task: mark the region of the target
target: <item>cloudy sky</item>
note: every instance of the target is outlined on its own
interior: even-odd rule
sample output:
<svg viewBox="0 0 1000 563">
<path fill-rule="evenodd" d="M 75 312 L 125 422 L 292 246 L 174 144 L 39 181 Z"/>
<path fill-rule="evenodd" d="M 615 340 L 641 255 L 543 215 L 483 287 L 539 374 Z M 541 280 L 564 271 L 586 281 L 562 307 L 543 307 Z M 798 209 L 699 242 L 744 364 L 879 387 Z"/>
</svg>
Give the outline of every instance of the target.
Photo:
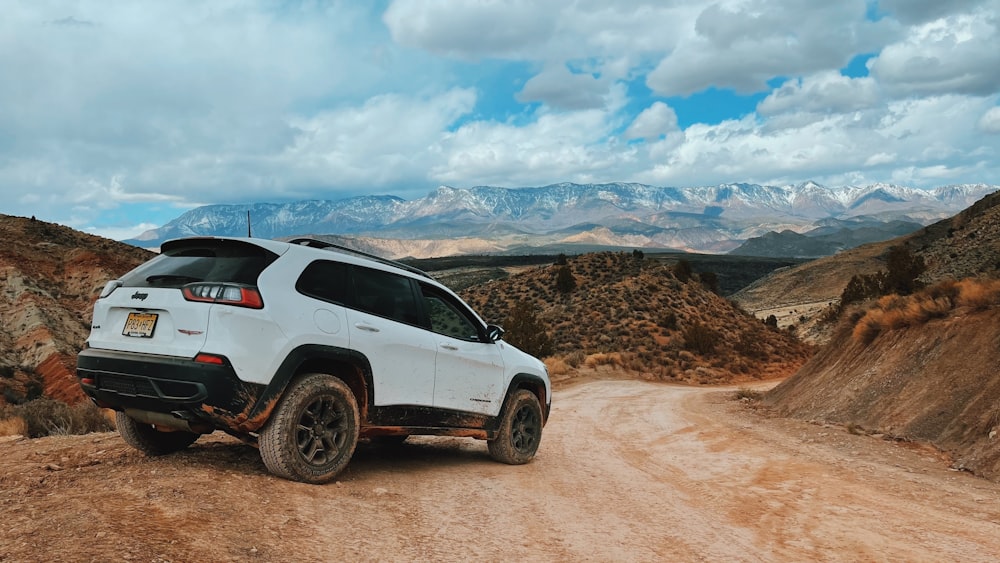
<svg viewBox="0 0 1000 563">
<path fill-rule="evenodd" d="M 125 238 L 164 223 L 195 205 L 339 198 L 370 193 L 419 198 L 440 185 L 524 187 L 563 182 L 638 182 L 661 186 L 699 186 L 730 182 L 785 184 L 812 180 L 831 186 L 888 182 L 926 188 L 955 183 L 1000 183 L 1000 0 L 719 0 L 575 0 L 213 1 L 14 0 L 4 2 L 0 25 L 0 213 L 37 217 L 113 238 Z"/>
</svg>

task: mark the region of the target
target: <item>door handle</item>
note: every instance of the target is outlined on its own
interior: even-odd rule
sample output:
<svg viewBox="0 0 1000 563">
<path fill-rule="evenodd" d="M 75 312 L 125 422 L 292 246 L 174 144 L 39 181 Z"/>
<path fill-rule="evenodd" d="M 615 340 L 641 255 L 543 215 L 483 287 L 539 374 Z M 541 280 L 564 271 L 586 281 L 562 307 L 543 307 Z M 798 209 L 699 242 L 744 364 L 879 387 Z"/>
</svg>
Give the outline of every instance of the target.
<svg viewBox="0 0 1000 563">
<path fill-rule="evenodd" d="M 364 331 L 376 333 L 381 331 L 376 327 L 361 323 L 356 323 L 355 326 L 357 328 Z"/>
<path fill-rule="evenodd" d="M 447 350 L 451 351 L 455 351 L 459 350 L 459 348 L 453 345 L 449 344 L 440 344 L 440 347 Z"/>
</svg>

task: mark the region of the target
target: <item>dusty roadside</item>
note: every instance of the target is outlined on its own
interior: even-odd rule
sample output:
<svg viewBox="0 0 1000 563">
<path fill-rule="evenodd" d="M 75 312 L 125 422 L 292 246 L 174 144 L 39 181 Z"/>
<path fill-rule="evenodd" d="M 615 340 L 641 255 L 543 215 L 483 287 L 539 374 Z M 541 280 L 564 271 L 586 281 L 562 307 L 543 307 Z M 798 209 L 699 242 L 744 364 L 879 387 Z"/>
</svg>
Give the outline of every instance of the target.
<svg viewBox="0 0 1000 563">
<path fill-rule="evenodd" d="M 553 414 L 537 458 L 529 466 L 511 467 L 491 462 L 481 441 L 421 437 L 398 447 L 363 446 L 339 482 L 321 487 L 293 483 L 269 476 L 254 449 L 219 434 L 204 438 L 181 454 L 151 460 L 126 447 L 115 433 L 0 442 L 0 561 L 254 561 L 524 559 L 528 560 L 733 561 L 992 561 L 1000 551 L 1000 485 L 952 469 L 935 451 L 848 433 L 842 428 L 760 416 L 729 399 L 732 390 L 685 387 L 634 381 L 601 380 L 564 387 L 556 392 Z"/>
</svg>

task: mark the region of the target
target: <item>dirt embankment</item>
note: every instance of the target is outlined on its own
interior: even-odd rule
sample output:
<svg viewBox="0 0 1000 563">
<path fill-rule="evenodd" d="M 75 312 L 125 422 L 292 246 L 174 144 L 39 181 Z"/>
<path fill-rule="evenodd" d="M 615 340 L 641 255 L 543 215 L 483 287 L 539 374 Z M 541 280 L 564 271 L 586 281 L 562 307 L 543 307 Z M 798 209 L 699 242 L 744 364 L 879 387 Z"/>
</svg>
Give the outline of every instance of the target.
<svg viewBox="0 0 1000 563">
<path fill-rule="evenodd" d="M 77 231 L 64 226 L 26 218 L 0 215 L 0 404 L 7 402 L 19 403 L 43 395 L 70 403 L 84 400 L 75 376 L 76 353 L 81 349 L 89 331 L 93 303 L 104 284 L 153 256 L 147 251 Z"/>
<path fill-rule="evenodd" d="M 852 425 L 858 431 L 883 433 L 902 438 L 929 442 L 952 455 L 957 466 L 994 479 L 1000 478 L 1000 308 L 984 311 L 958 311 L 948 318 L 932 320 L 922 325 L 883 332 L 867 345 L 845 328 L 798 372 L 767 395 L 767 402 L 781 414 L 809 420 L 823 420 Z"/>
<path fill-rule="evenodd" d="M 1000 485 L 954 469 L 933 449 L 848 433 L 844 428 L 762 416 L 732 400 L 733 390 L 619 380 L 582 383 L 558 390 L 538 455 L 528 466 L 507 466 L 490 461 L 484 442 L 453 438 L 415 438 L 399 447 L 362 446 L 338 482 L 319 487 L 286 481 L 268 475 L 255 449 L 219 434 L 203 438 L 185 452 L 147 459 L 111 434 L 3 441 L 0 459 L 0 561 L 144 561 L 514 560 L 533 561 L 994 561 L 1000 550 Z"/>
</svg>

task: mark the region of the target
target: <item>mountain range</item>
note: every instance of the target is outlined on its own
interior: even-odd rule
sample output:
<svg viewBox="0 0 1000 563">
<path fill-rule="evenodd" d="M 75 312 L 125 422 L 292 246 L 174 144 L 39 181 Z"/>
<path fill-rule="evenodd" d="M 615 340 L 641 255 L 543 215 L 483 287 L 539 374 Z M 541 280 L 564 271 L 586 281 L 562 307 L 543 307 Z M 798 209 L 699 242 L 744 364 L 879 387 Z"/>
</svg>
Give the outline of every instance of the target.
<svg viewBox="0 0 1000 563">
<path fill-rule="evenodd" d="M 717 253 L 733 250 L 747 240 L 773 231 L 810 232 L 832 219 L 873 224 L 903 221 L 918 227 L 960 211 L 1000 186 L 981 184 L 951 185 L 925 190 L 890 184 L 828 188 L 810 181 L 799 185 L 775 186 L 741 183 L 689 188 L 659 187 L 633 183 L 584 184 L 562 183 L 541 187 L 507 188 L 483 186 L 466 189 L 442 186 L 421 199 L 407 200 L 391 195 L 353 197 L 337 200 L 315 200 L 280 203 L 227 204 L 196 207 L 163 226 L 123 242 L 146 248 L 156 248 L 167 239 L 188 236 L 244 236 L 249 228 L 254 237 L 281 238 L 308 234 L 349 236 L 389 257 L 514 252 L 526 250 L 560 252 L 583 247 L 625 247 L 660 248 Z"/>
</svg>

